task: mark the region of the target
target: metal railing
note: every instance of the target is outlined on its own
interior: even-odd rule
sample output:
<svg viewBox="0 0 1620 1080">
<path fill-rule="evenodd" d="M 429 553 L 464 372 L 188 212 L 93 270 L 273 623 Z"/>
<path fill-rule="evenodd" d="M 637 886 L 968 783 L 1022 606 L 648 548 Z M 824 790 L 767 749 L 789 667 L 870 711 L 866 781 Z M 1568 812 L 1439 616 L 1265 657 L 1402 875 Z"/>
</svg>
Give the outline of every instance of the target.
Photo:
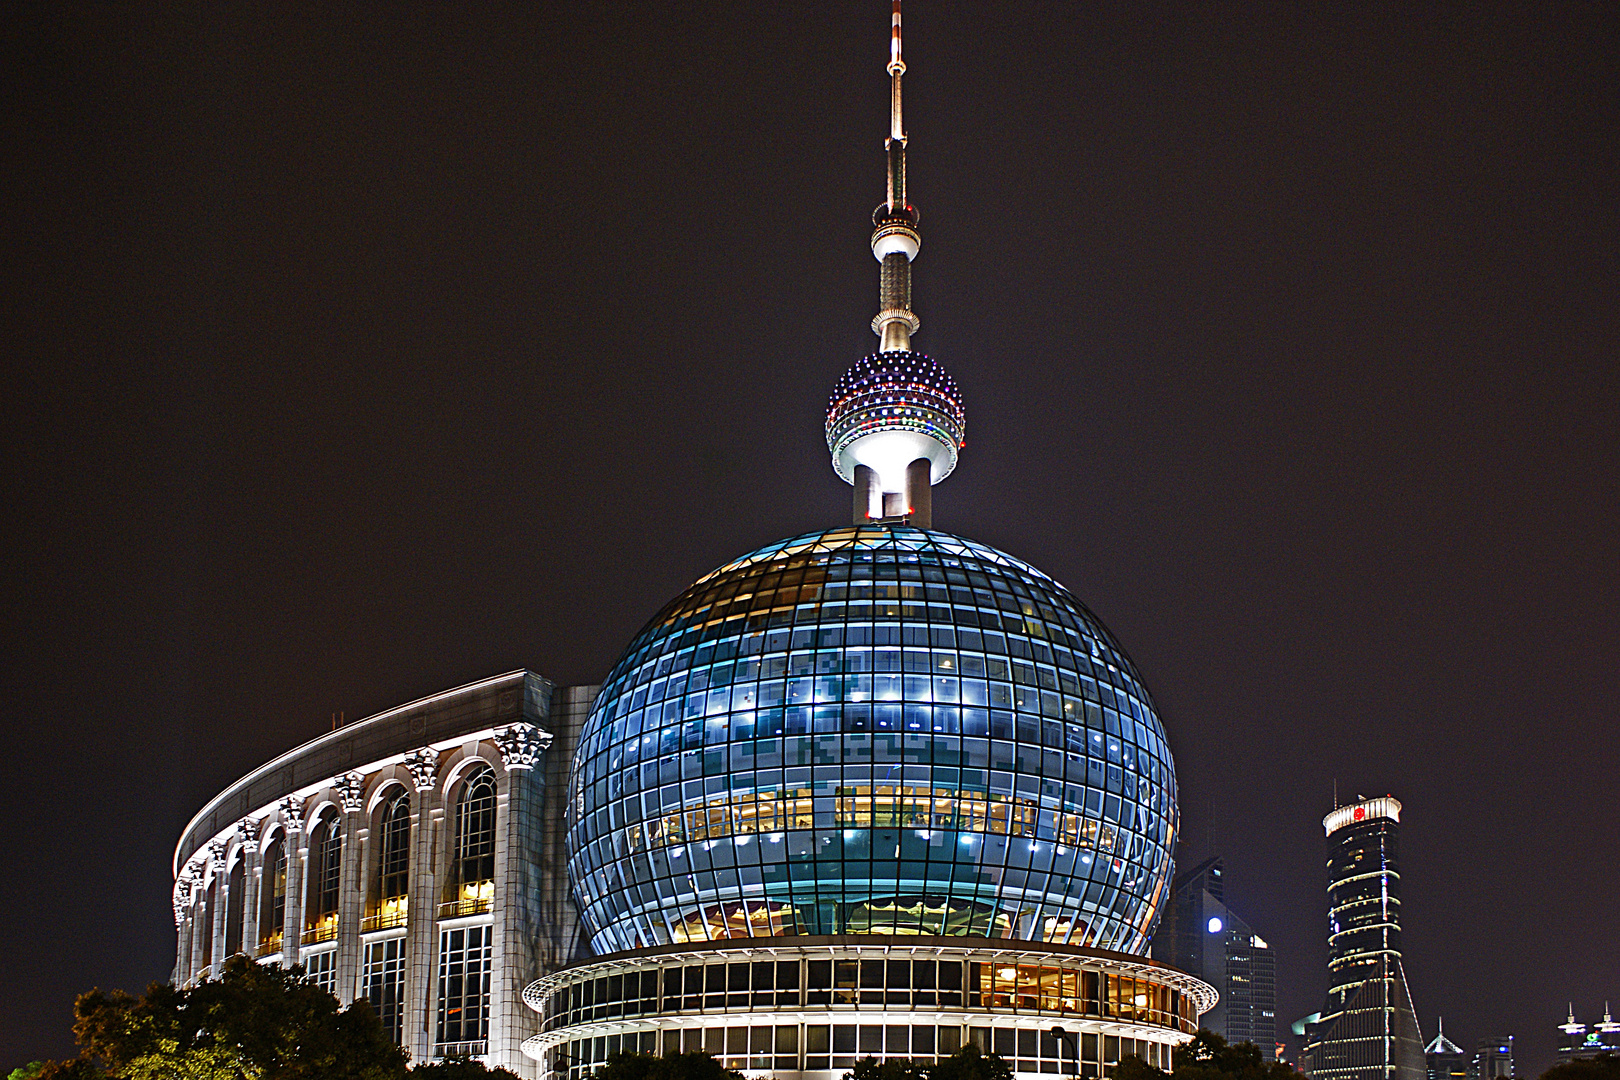
<svg viewBox="0 0 1620 1080">
<path fill-rule="evenodd" d="M 434 1044 L 434 1058 L 468 1058 L 484 1056 L 488 1054 L 488 1039 L 482 1040 Z"/>
<path fill-rule="evenodd" d="M 383 911 L 363 918 L 361 927 L 362 933 L 367 933 L 406 925 L 408 920 L 408 911 L 403 908 L 393 910 Z"/>
<path fill-rule="evenodd" d="M 481 897 L 465 897 L 440 904 L 438 910 L 438 918 L 445 919 L 469 916 L 486 913 L 492 910 L 492 898 L 487 896 Z"/>
<path fill-rule="evenodd" d="M 313 927 L 307 928 L 301 936 L 301 944 L 310 945 L 333 940 L 337 937 L 338 929 L 337 917 L 333 915 L 324 918 Z"/>
</svg>

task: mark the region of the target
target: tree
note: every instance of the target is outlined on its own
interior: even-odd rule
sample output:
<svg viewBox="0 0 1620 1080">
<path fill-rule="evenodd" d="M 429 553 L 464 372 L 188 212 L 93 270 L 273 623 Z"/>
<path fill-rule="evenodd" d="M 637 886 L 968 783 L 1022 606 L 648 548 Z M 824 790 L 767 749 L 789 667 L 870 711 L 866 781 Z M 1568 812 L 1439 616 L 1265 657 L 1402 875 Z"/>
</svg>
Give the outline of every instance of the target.
<svg viewBox="0 0 1620 1080">
<path fill-rule="evenodd" d="M 629 1052 L 622 1052 L 609 1056 L 607 1060 L 593 1075 L 593 1080 L 743 1080 L 742 1074 L 734 1070 L 727 1069 L 707 1051 L 692 1051 L 683 1053 L 670 1052 L 662 1056 Z"/>
<path fill-rule="evenodd" d="M 385 1033 L 368 1003 L 362 1001 L 345 1008 L 297 967 L 285 969 L 238 956 L 226 961 L 221 976 L 182 990 L 154 982 L 140 998 L 118 991 L 91 990 L 76 1001 L 74 1033 L 82 1052 L 74 1062 L 49 1064 L 37 1080 L 83 1080 L 98 1076 L 134 1080 L 398 1080 L 407 1074 L 406 1057 Z"/>
<path fill-rule="evenodd" d="M 1604 1053 L 1594 1058 L 1574 1060 L 1554 1066 L 1542 1074 L 1540 1080 L 1620 1080 L 1620 1055 Z"/>
<path fill-rule="evenodd" d="M 931 1067 L 910 1059 L 893 1058 L 880 1062 L 871 1056 L 858 1060 L 851 1072 L 845 1074 L 844 1080 L 930 1080 Z"/>
<path fill-rule="evenodd" d="M 928 1069 L 927 1080 L 1013 1080 L 1012 1068 L 996 1053 L 983 1053 L 976 1044 L 969 1043 L 950 1056 L 939 1060 L 936 1064 Z"/>
<path fill-rule="evenodd" d="M 1168 1073 L 1151 1065 L 1134 1055 L 1124 1056 L 1114 1071 L 1114 1080 L 1274 1080 L 1299 1080 L 1296 1071 L 1284 1061 L 1265 1061 L 1262 1051 L 1251 1043 L 1228 1044 L 1223 1037 L 1202 1028 L 1193 1038 L 1175 1052 L 1176 1066 Z"/>
</svg>

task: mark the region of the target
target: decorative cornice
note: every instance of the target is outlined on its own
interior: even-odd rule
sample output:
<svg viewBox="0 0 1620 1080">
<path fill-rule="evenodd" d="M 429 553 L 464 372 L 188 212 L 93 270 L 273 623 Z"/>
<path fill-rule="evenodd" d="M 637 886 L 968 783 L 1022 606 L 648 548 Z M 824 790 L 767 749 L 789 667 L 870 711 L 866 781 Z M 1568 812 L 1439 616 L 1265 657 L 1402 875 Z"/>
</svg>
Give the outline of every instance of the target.
<svg viewBox="0 0 1620 1080">
<path fill-rule="evenodd" d="M 333 788 L 338 794 L 344 809 L 347 813 L 358 813 L 364 808 L 365 779 L 362 773 L 350 772 L 339 776 L 333 780 Z"/>
<path fill-rule="evenodd" d="M 552 734 L 528 723 L 519 723 L 495 730 L 493 737 L 502 758 L 503 763 L 508 771 L 532 769 L 537 764 L 542 752 L 548 748 L 553 739 Z"/>
<path fill-rule="evenodd" d="M 304 813 L 302 800 L 295 797 L 289 797 L 282 800 L 279 805 L 279 810 L 285 821 L 286 826 L 289 832 L 302 832 L 304 828 Z"/>
<path fill-rule="evenodd" d="M 431 791 L 435 787 L 438 764 L 438 753 L 431 748 L 425 747 L 406 754 L 403 764 L 412 775 L 415 788 L 419 792 Z"/>
</svg>

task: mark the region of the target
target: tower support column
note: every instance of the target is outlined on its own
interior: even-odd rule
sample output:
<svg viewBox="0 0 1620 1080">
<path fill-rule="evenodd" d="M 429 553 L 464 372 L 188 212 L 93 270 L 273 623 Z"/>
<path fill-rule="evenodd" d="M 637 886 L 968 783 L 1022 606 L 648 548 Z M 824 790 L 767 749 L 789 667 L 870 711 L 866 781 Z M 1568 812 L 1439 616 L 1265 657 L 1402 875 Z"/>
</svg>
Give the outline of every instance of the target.
<svg viewBox="0 0 1620 1080">
<path fill-rule="evenodd" d="M 906 494 L 909 522 L 913 526 L 924 529 L 932 529 L 931 508 L 931 476 L 932 462 L 924 456 L 909 463 L 906 470 Z"/>
<path fill-rule="evenodd" d="M 854 470 L 853 489 L 853 524 L 858 526 L 867 524 L 873 517 L 872 509 L 874 501 L 879 497 L 877 473 L 867 465 L 857 465 Z"/>
</svg>

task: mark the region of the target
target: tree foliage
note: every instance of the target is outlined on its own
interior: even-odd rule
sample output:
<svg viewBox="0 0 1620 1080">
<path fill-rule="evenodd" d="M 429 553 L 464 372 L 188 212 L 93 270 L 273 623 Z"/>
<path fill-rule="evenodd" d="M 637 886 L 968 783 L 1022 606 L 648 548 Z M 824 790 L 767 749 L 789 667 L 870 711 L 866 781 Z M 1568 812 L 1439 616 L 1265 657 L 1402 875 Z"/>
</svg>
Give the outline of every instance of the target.
<svg viewBox="0 0 1620 1080">
<path fill-rule="evenodd" d="M 978 1046 L 970 1043 L 955 1053 L 931 1065 L 906 1059 L 891 1059 L 880 1062 L 870 1057 L 860 1059 L 851 1072 L 845 1074 L 843 1080 L 1013 1080 L 1012 1068 L 997 1054 L 982 1052 Z"/>
<path fill-rule="evenodd" d="M 631 1052 L 623 1052 L 609 1056 L 607 1060 L 593 1075 L 593 1080 L 743 1080 L 742 1073 L 726 1068 L 707 1051 L 691 1051 L 682 1053 L 671 1052 L 661 1056 Z"/>
<path fill-rule="evenodd" d="M 139 997 L 119 991 L 92 990 L 76 1000 L 74 1033 L 80 1049 L 79 1057 L 66 1062 L 48 1062 L 28 1080 L 404 1080 L 409 1073 L 443 1080 L 518 1079 L 512 1072 L 466 1061 L 433 1062 L 410 1071 L 405 1054 L 390 1038 L 364 999 L 345 1008 L 298 967 L 287 969 L 238 956 L 225 961 L 220 977 L 183 989 L 155 982 Z"/>
<path fill-rule="evenodd" d="M 1201 1028 L 1193 1039 L 1176 1050 L 1174 1071 L 1167 1072 L 1151 1065 L 1134 1055 L 1123 1057 L 1114 1072 L 1114 1080 L 1248 1080 L 1299 1080 L 1299 1074 L 1285 1062 L 1266 1059 L 1261 1050 L 1250 1042 L 1228 1044 L 1223 1037 Z"/>
<path fill-rule="evenodd" d="M 1609 1054 L 1605 1053 L 1589 1059 L 1579 1059 L 1554 1066 L 1542 1074 L 1540 1080 L 1620 1080 L 1620 1055 Z"/>
</svg>

